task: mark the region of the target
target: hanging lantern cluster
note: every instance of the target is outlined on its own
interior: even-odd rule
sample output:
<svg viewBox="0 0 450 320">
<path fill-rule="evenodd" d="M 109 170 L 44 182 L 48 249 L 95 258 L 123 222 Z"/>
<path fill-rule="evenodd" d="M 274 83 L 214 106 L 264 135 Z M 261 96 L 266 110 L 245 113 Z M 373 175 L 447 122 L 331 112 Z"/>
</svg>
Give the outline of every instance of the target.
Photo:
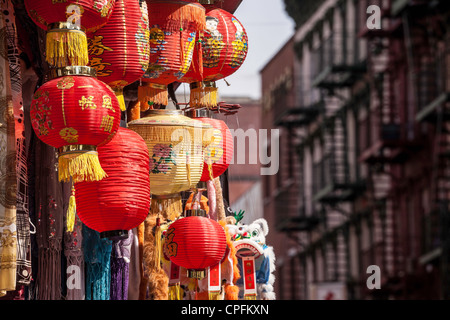
<svg viewBox="0 0 450 320">
<path fill-rule="evenodd" d="M 28 13 L 35 24 L 47 32 L 46 45 L 46 60 L 51 66 L 58 67 L 62 67 L 74 65 L 81 66 L 86 66 L 88 63 L 88 55 L 87 38 L 86 33 L 91 33 L 96 31 L 108 22 L 114 8 L 116 0 L 79 0 L 75 1 L 71 0 L 62 1 L 48 0 L 25 0 L 25 6 Z"/>
<path fill-rule="evenodd" d="M 111 88 L 95 77 L 95 70 L 89 67 L 77 66 L 73 66 L 55 70 L 54 78 L 45 83 L 35 92 L 32 102 L 30 112 L 32 126 L 38 138 L 45 143 L 57 149 L 59 157 L 58 161 L 59 165 L 58 170 L 59 180 L 67 182 L 72 178 L 74 182 L 87 181 L 97 181 L 103 179 L 106 175 L 99 162 L 97 148 L 109 142 L 117 131 L 120 121 L 120 113 L 119 103 Z"/>
<path fill-rule="evenodd" d="M 108 176 L 101 181 L 89 182 L 80 182 L 75 184 L 77 213 L 82 222 L 90 228 L 99 232 L 101 237 L 116 237 L 126 236 L 130 230 L 136 227 L 144 221 L 148 214 L 150 205 L 149 157 L 145 141 L 136 132 L 120 126 L 115 136 L 108 144 L 98 148 L 99 158 L 101 164 Z"/>
<path fill-rule="evenodd" d="M 215 82 L 225 78 L 235 73 L 241 66 L 245 60 L 248 50 L 248 37 L 244 27 L 238 19 L 230 13 L 222 9 L 214 7 L 210 7 L 206 12 L 206 28 L 199 34 L 198 41 L 199 45 L 196 48 L 194 55 L 193 62 L 189 70 L 180 81 L 186 83 L 190 83 L 190 106 L 193 108 L 211 108 L 217 106 L 218 91 Z"/>
<path fill-rule="evenodd" d="M 30 115 L 34 132 L 41 141 L 57 149 L 59 181 L 73 183 L 67 218 L 67 231 L 72 232 L 76 215 L 86 228 L 99 233 L 100 237 L 118 241 L 128 238 L 132 229 L 139 228 L 144 268 L 148 275 L 143 281 L 152 281 L 153 290 L 146 287 L 144 295 L 175 298 L 180 299 L 180 284 L 186 285 L 186 291 L 199 293 L 194 299 L 222 299 L 237 300 L 237 288 L 234 284 L 239 277 L 238 258 L 226 224 L 224 203 L 219 177 L 226 172 L 232 160 L 234 150 L 232 134 L 225 122 L 212 117 L 209 109 L 217 106 L 218 94 L 215 82 L 236 72 L 245 60 L 248 49 L 248 37 L 242 25 L 230 12 L 192 0 L 81 0 L 75 1 L 25 0 L 27 11 L 37 25 L 47 31 L 46 58 L 51 70 L 50 77 L 35 93 L 31 104 Z M 119 125 L 126 107 L 123 93 L 125 86 L 139 83 L 137 95 L 141 111 L 146 111 L 145 116 L 129 121 L 125 128 Z M 190 109 L 180 110 L 168 109 L 168 86 L 177 82 L 190 83 Z M 185 191 L 192 193 L 183 211 L 182 195 Z M 223 291 L 226 282 L 230 290 Z M 201 297 L 200 293 L 207 293 L 207 297 Z"/>
<path fill-rule="evenodd" d="M 218 177 L 224 173 L 228 168 L 233 158 L 234 146 L 233 137 L 228 127 L 224 121 L 217 119 L 211 118 L 211 112 L 206 109 L 194 109 L 186 111 L 190 117 L 203 123 L 211 125 L 211 128 L 207 130 L 204 134 L 205 141 L 209 142 L 205 145 L 204 154 L 204 161 L 203 172 L 200 181 L 205 182 Z"/>
<path fill-rule="evenodd" d="M 107 24 L 95 32 L 88 34 L 88 43 L 89 65 L 96 69 L 98 79 L 108 84 L 115 92 L 119 100 L 122 112 L 126 110 L 123 94 L 123 88 L 128 85 L 140 79 L 148 67 L 150 50 L 149 39 L 149 26 L 147 5 L 144 1 L 141 6 L 138 0 L 116 0 L 114 9 L 110 18 Z"/>
<path fill-rule="evenodd" d="M 155 105 L 168 105 L 168 85 L 181 79 L 188 70 L 191 65 L 197 33 L 205 28 L 205 8 L 196 2 L 175 0 L 171 1 L 151 0 L 147 0 L 149 14 L 150 36 L 150 56 L 149 65 L 147 70 L 141 79 L 142 84 L 138 89 L 138 94 L 141 111 L 145 111 L 151 108 Z"/>
</svg>

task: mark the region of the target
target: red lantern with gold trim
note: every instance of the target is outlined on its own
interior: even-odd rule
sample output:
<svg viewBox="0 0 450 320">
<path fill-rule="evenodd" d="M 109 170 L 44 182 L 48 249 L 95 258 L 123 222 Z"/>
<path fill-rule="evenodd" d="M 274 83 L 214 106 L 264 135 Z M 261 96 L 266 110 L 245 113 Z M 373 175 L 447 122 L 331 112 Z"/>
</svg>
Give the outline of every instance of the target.
<svg viewBox="0 0 450 320">
<path fill-rule="evenodd" d="M 226 252 L 227 246 L 225 231 L 217 221 L 201 216 L 188 216 L 179 219 L 172 223 L 166 231 L 164 245 L 164 253 L 172 262 L 178 266 L 188 269 L 188 276 L 192 278 L 197 278 L 202 279 L 205 275 L 205 269 L 220 263 Z"/>
<path fill-rule="evenodd" d="M 245 60 L 248 52 L 248 37 L 244 27 L 238 19 L 230 13 L 220 8 L 212 7 L 206 10 L 206 28 L 201 34 L 198 40 L 202 46 L 197 46 L 194 55 L 193 62 L 189 70 L 180 81 L 186 83 L 190 83 L 191 91 L 190 106 L 196 108 L 209 107 L 213 107 L 217 105 L 217 89 L 214 82 L 232 75 L 239 69 Z"/>
<path fill-rule="evenodd" d="M 150 201 L 149 155 L 145 141 L 140 135 L 126 128 L 120 127 L 112 140 L 107 144 L 98 148 L 98 152 L 100 163 L 108 176 L 100 181 L 75 183 L 77 214 L 82 222 L 90 228 L 99 232 L 101 237 L 118 238 L 128 235 L 128 231 L 143 223 L 149 212 Z"/>
<path fill-rule="evenodd" d="M 33 130 L 41 141 L 58 149 L 59 159 L 59 181 L 68 181 L 72 178 L 73 182 L 86 181 L 97 181 L 105 177 L 105 173 L 101 167 L 98 158 L 97 147 L 109 142 L 117 131 L 121 117 L 119 103 L 114 93 L 109 86 L 95 78 L 95 69 L 84 66 L 57 69 L 58 77 L 52 79 L 42 85 L 36 92 L 33 98 L 30 113 Z"/>
<path fill-rule="evenodd" d="M 138 0 L 117 0 L 112 14 L 107 24 L 93 34 L 88 34 L 89 65 L 97 70 L 97 78 L 110 86 L 116 94 L 119 100 L 122 112 L 126 109 L 123 94 L 123 88 L 127 85 L 139 80 L 148 68 L 150 48 L 149 43 L 149 28 L 147 4 L 143 2 L 141 7 Z"/>
<path fill-rule="evenodd" d="M 168 95 L 167 86 L 171 83 L 178 81 L 183 77 L 188 70 L 191 64 L 197 32 L 202 31 L 205 27 L 205 8 L 197 3 L 185 1 L 175 1 L 147 0 L 149 14 L 150 36 L 150 57 L 149 66 L 146 72 L 141 79 L 142 83 L 138 90 L 141 111 L 145 111 L 152 107 L 153 104 L 162 105 L 167 105 L 168 101 Z"/>
<path fill-rule="evenodd" d="M 187 111 L 187 115 L 195 119 L 212 126 L 212 128 L 206 129 L 204 139 L 207 141 L 211 141 L 203 150 L 205 162 L 204 161 L 203 172 L 200 181 L 204 182 L 215 178 L 223 174 L 227 169 L 233 158 L 234 146 L 233 136 L 225 122 L 221 120 L 211 118 L 209 110 L 205 109 L 192 109 Z"/>
<path fill-rule="evenodd" d="M 72 65 L 79 65 L 84 66 L 88 64 L 87 40 L 86 33 L 94 32 L 106 24 L 112 13 L 115 4 L 115 0 L 67 0 L 63 1 L 47 0 L 25 0 L 26 9 L 30 17 L 37 26 L 47 31 L 46 54 L 46 59 L 52 66 L 61 67 Z"/>
</svg>

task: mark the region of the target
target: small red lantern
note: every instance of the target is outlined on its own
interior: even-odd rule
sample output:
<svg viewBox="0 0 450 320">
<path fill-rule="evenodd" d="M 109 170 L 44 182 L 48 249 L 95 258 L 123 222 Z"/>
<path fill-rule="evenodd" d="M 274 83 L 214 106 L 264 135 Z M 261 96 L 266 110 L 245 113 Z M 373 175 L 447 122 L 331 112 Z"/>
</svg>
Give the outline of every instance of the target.
<svg viewBox="0 0 450 320">
<path fill-rule="evenodd" d="M 221 120 L 211 118 L 209 110 L 205 109 L 194 109 L 188 111 L 188 115 L 195 119 L 212 126 L 212 128 L 207 130 L 204 139 L 211 142 L 204 150 L 204 158 L 205 160 L 203 168 L 203 172 L 200 181 L 204 182 L 215 178 L 223 174 L 227 169 L 233 158 L 234 146 L 233 136 L 225 122 Z"/>
<path fill-rule="evenodd" d="M 128 234 L 127 231 L 136 227 L 142 223 L 149 213 L 150 204 L 149 156 L 146 144 L 143 138 L 133 131 L 119 126 L 117 133 L 109 143 L 98 148 L 100 163 L 108 176 L 100 181 L 75 183 L 77 214 L 82 222 L 90 228 L 99 232 L 101 237 L 117 238 Z"/>
<path fill-rule="evenodd" d="M 90 66 L 96 69 L 98 78 L 110 86 L 117 95 L 122 111 L 126 111 L 123 95 L 123 88 L 127 85 L 139 80 L 148 67 L 150 50 L 149 41 L 148 12 L 146 2 L 142 3 L 143 7 L 141 7 L 138 0 L 117 0 L 112 14 L 107 24 L 93 34 L 88 34 L 88 49 Z"/>
<path fill-rule="evenodd" d="M 141 79 L 142 83 L 138 90 L 141 111 L 147 111 L 153 104 L 162 105 L 167 105 L 168 101 L 168 97 L 167 86 L 171 83 L 178 81 L 182 78 L 189 69 L 192 60 L 197 32 L 203 30 L 205 26 L 205 8 L 197 3 L 185 1 L 173 1 L 147 0 L 149 15 L 150 37 L 150 58 L 148 70 Z"/>
<path fill-rule="evenodd" d="M 188 216 L 179 219 L 172 223 L 166 231 L 164 245 L 164 253 L 172 262 L 178 266 L 188 269 L 188 276 L 192 278 L 203 278 L 205 275 L 205 269 L 220 263 L 224 256 L 227 248 L 226 235 L 224 230 L 220 224 L 214 220 L 201 216 Z"/>
<path fill-rule="evenodd" d="M 46 59 L 52 66 L 62 67 L 72 65 L 79 65 L 84 66 L 88 64 L 87 40 L 86 33 L 90 33 L 94 32 L 101 27 L 106 24 L 112 13 L 115 4 L 115 0 L 66 0 L 62 1 L 48 0 L 25 0 L 26 9 L 30 17 L 37 26 L 47 31 L 46 54 Z"/>
<path fill-rule="evenodd" d="M 248 37 L 246 32 L 240 21 L 234 15 L 222 9 L 213 7 L 206 10 L 206 27 L 199 37 L 199 41 L 201 44 L 194 53 L 194 57 L 190 69 L 180 81 L 191 84 L 191 94 L 190 105 L 195 108 L 208 107 L 213 107 L 217 105 L 217 89 L 214 82 L 227 77 L 238 71 L 245 60 L 248 50 Z"/>
<path fill-rule="evenodd" d="M 33 98 L 30 111 L 31 120 L 34 131 L 41 141 L 58 149 L 59 157 L 59 181 L 69 181 L 71 177 L 74 182 L 85 181 L 97 181 L 105 177 L 105 173 L 101 167 L 98 159 L 97 146 L 101 146 L 111 140 L 118 129 L 121 117 L 119 103 L 114 93 L 109 86 L 95 78 L 95 70 L 89 67 L 74 66 L 56 70 L 60 75 L 43 84 L 36 92 Z"/>
</svg>

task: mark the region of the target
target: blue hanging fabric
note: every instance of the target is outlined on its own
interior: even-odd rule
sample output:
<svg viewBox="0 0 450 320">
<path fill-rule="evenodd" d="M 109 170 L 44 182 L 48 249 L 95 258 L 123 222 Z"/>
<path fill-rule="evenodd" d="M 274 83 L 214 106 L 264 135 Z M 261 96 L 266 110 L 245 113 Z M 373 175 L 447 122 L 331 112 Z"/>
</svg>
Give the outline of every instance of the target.
<svg viewBox="0 0 450 320">
<path fill-rule="evenodd" d="M 86 289 L 85 298 L 87 300 L 110 300 L 110 289 L 111 277 L 110 262 L 112 247 L 112 242 L 109 240 L 100 238 L 100 233 L 87 227 L 87 226 L 83 224 L 83 247 L 86 270 L 86 284 L 85 291 Z"/>
</svg>

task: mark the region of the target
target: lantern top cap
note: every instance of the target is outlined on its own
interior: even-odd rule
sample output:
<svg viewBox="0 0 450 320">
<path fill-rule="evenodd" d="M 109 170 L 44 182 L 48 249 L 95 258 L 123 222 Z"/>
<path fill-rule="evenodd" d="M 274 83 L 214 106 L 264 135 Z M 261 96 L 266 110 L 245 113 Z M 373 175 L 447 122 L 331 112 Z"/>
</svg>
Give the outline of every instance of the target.
<svg viewBox="0 0 450 320">
<path fill-rule="evenodd" d="M 97 147 L 93 145 L 66 145 L 58 149 L 58 153 L 61 154 L 75 153 L 84 152 L 97 152 Z"/>
<path fill-rule="evenodd" d="M 70 22 L 64 21 L 66 22 L 60 22 L 52 23 L 48 25 L 47 31 L 56 30 L 61 30 L 78 31 L 85 32 L 86 29 L 84 27 L 74 24 Z"/>
<path fill-rule="evenodd" d="M 96 77 L 96 71 L 94 68 L 87 66 L 66 66 L 66 67 L 51 69 L 49 72 L 48 77 L 50 80 L 52 79 L 61 77 L 66 76 L 83 76 Z"/>
<path fill-rule="evenodd" d="M 184 217 L 197 216 L 203 217 L 207 217 L 207 214 L 205 210 L 201 209 L 192 209 L 188 210 L 185 210 L 184 215 Z"/>
<path fill-rule="evenodd" d="M 190 109 L 185 111 L 186 116 L 187 116 L 191 118 L 210 118 L 211 116 L 211 111 L 207 109 Z"/>
<path fill-rule="evenodd" d="M 190 84 L 190 89 L 203 88 L 216 88 L 217 86 L 215 81 L 201 81 L 197 82 L 194 82 Z"/>
</svg>

